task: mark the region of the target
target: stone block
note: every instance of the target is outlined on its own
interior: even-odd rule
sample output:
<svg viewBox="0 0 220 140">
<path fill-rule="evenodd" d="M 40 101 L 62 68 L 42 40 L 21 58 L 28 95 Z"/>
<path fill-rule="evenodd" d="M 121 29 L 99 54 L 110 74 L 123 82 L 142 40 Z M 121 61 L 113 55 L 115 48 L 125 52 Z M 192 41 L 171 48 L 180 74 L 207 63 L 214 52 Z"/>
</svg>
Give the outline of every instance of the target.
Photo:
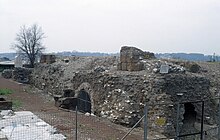
<svg viewBox="0 0 220 140">
<path fill-rule="evenodd" d="M 121 54 L 120 57 L 120 62 L 125 63 L 127 62 L 127 55 L 125 54 Z"/>
<path fill-rule="evenodd" d="M 140 71 L 144 69 L 144 64 L 140 62 L 136 63 L 127 63 L 127 70 L 130 71 Z"/>
<path fill-rule="evenodd" d="M 12 102 L 10 101 L 0 101 L 0 110 L 12 110 Z"/>
<path fill-rule="evenodd" d="M 129 71 L 139 71 L 144 69 L 144 65 L 140 61 L 146 57 L 147 58 L 151 58 L 155 55 L 153 53 L 143 52 L 143 51 L 139 49 L 134 47 L 124 46 L 123 46 L 120 51 L 120 63 L 122 63 L 118 65 L 118 70 Z"/>
<path fill-rule="evenodd" d="M 122 65 L 123 64 L 119 63 L 117 65 L 117 70 L 122 70 Z"/>
<path fill-rule="evenodd" d="M 60 98 L 56 97 L 54 98 L 55 100 L 55 105 L 56 107 L 60 107 L 66 109 L 75 110 L 77 103 L 77 98 L 73 97 Z"/>
<path fill-rule="evenodd" d="M 127 71 L 127 63 L 121 63 L 121 70 L 123 71 Z"/>
<path fill-rule="evenodd" d="M 160 70 L 161 75 L 162 74 L 166 74 L 169 73 L 169 66 L 167 65 L 161 65 Z"/>
<path fill-rule="evenodd" d="M 138 63 L 140 61 L 139 58 L 141 56 L 135 55 L 130 55 L 132 56 L 128 56 L 126 60 L 127 63 Z"/>
<path fill-rule="evenodd" d="M 41 55 L 40 63 L 45 63 L 50 64 L 55 62 L 56 58 L 56 56 L 54 55 Z"/>
</svg>

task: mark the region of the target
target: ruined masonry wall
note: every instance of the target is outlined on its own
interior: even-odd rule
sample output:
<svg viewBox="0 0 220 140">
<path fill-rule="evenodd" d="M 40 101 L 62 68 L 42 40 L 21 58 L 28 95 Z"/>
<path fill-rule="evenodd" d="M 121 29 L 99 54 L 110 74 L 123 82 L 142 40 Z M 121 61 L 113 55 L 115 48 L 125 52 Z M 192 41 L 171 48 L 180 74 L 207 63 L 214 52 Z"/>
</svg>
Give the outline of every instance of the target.
<svg viewBox="0 0 220 140">
<path fill-rule="evenodd" d="M 144 105 L 145 103 L 149 104 L 149 113 L 148 111 L 149 127 L 152 130 L 159 131 L 166 134 L 173 135 L 175 132 L 176 110 L 176 106 L 174 103 L 179 101 L 196 100 L 206 98 L 210 98 L 209 88 L 210 84 L 209 80 L 202 76 L 197 74 L 187 73 L 172 73 L 163 75 L 158 73 L 144 71 L 138 72 L 131 72 L 111 70 L 106 70 L 102 72 L 98 72 L 93 70 L 73 70 L 71 75 L 67 78 L 63 78 L 66 71 L 59 65 L 47 65 L 43 64 L 38 66 L 33 74 L 32 84 L 41 89 L 43 89 L 54 95 L 63 95 L 63 90 L 70 89 L 75 93 L 71 95 L 75 97 L 82 88 L 87 90 L 91 98 L 92 104 L 92 113 L 98 116 L 104 117 L 116 123 L 127 126 L 132 126 L 142 117 Z M 215 124 L 216 120 L 215 115 L 209 115 L 216 113 L 214 109 L 216 105 L 210 102 L 206 104 L 205 114 L 207 119 L 204 121 L 209 124 Z M 198 104 L 194 104 L 197 114 L 198 112 L 197 119 L 201 119 L 201 109 Z M 183 121 L 184 107 L 182 104 L 179 121 Z M 183 93 L 180 100 L 178 93 Z M 158 105 L 158 103 L 164 104 L 166 105 Z"/>
</svg>

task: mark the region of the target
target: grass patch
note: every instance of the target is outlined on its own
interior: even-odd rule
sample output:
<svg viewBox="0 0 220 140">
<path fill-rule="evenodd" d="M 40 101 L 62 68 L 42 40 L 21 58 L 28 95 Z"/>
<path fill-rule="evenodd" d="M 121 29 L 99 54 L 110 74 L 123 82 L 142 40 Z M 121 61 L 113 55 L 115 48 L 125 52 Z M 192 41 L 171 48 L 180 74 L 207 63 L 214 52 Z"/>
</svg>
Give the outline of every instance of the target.
<svg viewBox="0 0 220 140">
<path fill-rule="evenodd" d="M 0 89 L 0 95 L 6 95 L 14 93 L 13 92 L 13 90 L 9 89 Z"/>
<path fill-rule="evenodd" d="M 19 100 L 13 100 L 12 103 L 12 107 L 15 109 L 17 109 L 21 107 L 22 106 L 22 102 Z"/>
</svg>

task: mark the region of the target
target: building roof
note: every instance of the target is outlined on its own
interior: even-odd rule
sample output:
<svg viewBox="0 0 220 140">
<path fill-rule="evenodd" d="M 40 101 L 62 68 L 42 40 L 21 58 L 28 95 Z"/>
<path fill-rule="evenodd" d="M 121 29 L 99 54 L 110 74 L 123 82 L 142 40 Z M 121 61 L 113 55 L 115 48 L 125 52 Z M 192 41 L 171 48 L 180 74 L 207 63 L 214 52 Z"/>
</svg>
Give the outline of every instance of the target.
<svg viewBox="0 0 220 140">
<path fill-rule="evenodd" d="M 0 61 L 0 65 L 14 65 L 15 64 L 14 61 L 2 61 L 1 63 Z"/>
</svg>

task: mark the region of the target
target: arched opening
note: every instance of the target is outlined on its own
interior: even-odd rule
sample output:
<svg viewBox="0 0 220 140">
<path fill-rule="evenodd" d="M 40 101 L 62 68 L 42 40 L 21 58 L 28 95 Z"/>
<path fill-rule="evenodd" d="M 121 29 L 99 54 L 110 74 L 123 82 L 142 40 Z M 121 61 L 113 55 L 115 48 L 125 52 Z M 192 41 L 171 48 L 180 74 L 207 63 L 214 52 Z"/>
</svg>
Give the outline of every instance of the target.
<svg viewBox="0 0 220 140">
<path fill-rule="evenodd" d="M 78 100 L 77 108 L 80 112 L 87 113 L 85 112 L 91 113 L 91 100 L 89 94 L 83 89 L 79 91 Z"/>
<path fill-rule="evenodd" d="M 2 97 L 0 97 L 0 101 L 7 101 Z"/>
<path fill-rule="evenodd" d="M 190 123 L 194 124 L 196 120 L 196 114 L 198 113 L 196 113 L 194 105 L 191 103 L 185 103 L 184 106 L 185 110 L 183 123 Z"/>
<path fill-rule="evenodd" d="M 181 132 L 181 134 L 188 134 L 197 132 L 197 131 L 194 126 L 194 125 L 196 121 L 196 117 L 197 113 L 196 113 L 194 105 L 191 103 L 185 103 L 184 105 L 185 113 L 183 115 L 184 119 L 183 120 L 183 124 Z M 194 136 L 188 138 L 193 139 L 194 139 Z"/>
</svg>

